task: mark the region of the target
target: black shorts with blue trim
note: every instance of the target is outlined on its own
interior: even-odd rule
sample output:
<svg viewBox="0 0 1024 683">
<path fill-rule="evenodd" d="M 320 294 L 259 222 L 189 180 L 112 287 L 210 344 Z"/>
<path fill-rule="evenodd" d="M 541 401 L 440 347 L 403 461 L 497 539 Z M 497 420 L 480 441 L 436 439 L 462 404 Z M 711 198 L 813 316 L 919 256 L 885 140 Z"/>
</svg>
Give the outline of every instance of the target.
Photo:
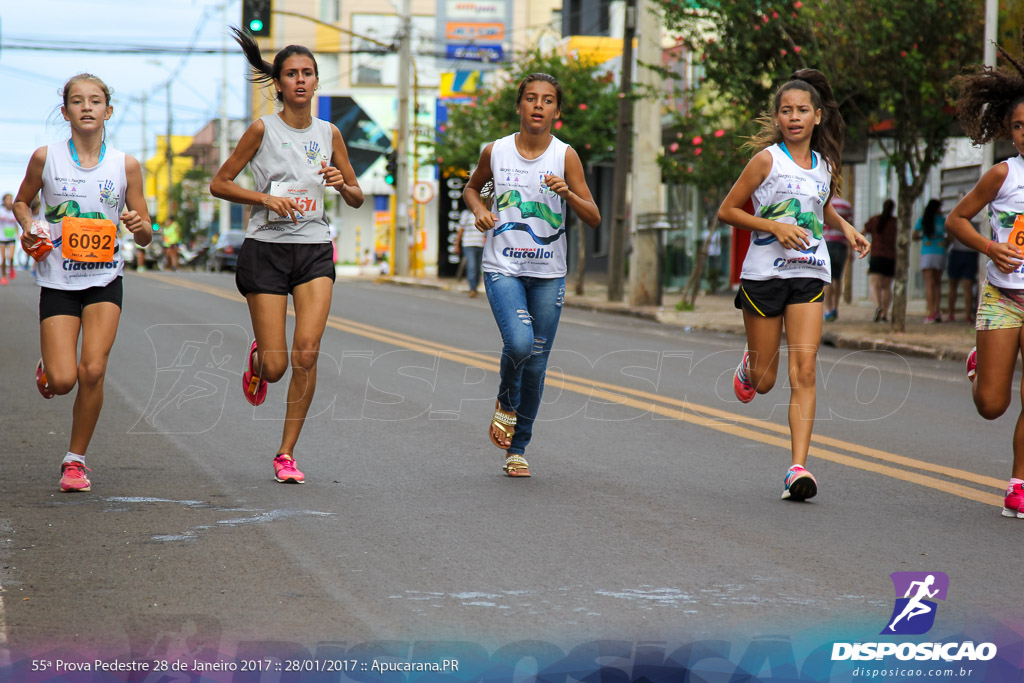
<svg viewBox="0 0 1024 683">
<path fill-rule="evenodd" d="M 823 289 L 826 282 L 817 278 L 774 278 L 762 281 L 742 279 L 734 303 L 737 308 L 762 317 L 774 317 L 782 315 L 786 306 L 790 305 L 822 302 Z"/>
</svg>

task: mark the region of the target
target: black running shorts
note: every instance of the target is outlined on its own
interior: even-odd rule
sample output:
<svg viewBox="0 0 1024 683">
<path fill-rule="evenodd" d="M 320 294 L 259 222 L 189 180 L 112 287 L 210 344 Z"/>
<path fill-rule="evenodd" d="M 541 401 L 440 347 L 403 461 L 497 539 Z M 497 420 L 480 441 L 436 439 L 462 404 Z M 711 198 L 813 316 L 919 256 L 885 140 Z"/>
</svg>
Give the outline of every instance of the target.
<svg viewBox="0 0 1024 683">
<path fill-rule="evenodd" d="M 787 305 L 821 302 L 825 282 L 817 278 L 775 278 L 761 281 L 743 279 L 735 299 L 735 307 L 762 317 L 772 317 L 781 316 Z"/>
<path fill-rule="evenodd" d="M 243 241 L 238 258 L 235 280 L 238 291 L 244 296 L 253 293 L 287 295 L 297 286 L 321 277 L 329 277 L 333 283 L 336 277 L 333 256 L 333 246 L 331 242 L 317 243 L 284 243 L 266 242 L 248 238 Z"/>
<path fill-rule="evenodd" d="M 84 307 L 97 303 L 106 302 L 114 303 L 121 309 L 123 298 L 122 276 L 118 276 L 110 283 L 104 286 L 97 286 L 79 290 L 67 290 L 45 287 L 41 287 L 39 305 L 39 317 L 40 321 L 52 316 L 63 315 L 81 317 Z"/>
</svg>

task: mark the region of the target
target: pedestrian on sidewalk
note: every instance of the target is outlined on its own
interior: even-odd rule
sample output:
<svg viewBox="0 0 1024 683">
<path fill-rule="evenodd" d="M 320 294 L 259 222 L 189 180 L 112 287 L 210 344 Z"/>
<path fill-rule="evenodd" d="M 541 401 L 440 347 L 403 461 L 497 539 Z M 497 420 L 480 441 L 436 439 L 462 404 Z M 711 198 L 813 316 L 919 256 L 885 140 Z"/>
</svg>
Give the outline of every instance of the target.
<svg viewBox="0 0 1024 683">
<path fill-rule="evenodd" d="M 975 321 L 975 313 L 977 305 L 976 285 L 979 267 L 978 263 L 979 255 L 976 251 L 965 245 L 948 233 L 947 273 L 948 285 L 947 310 L 947 322 L 956 322 L 956 314 L 958 290 L 962 291 L 964 306 L 964 315 L 966 322 L 973 325 Z"/>
<path fill-rule="evenodd" d="M 895 202 L 891 199 L 885 199 L 881 214 L 872 216 L 865 225 L 864 234 L 871 237 L 871 249 L 868 268 L 870 294 L 875 307 L 874 322 L 888 322 L 893 297 L 892 289 L 895 270 L 897 225 L 894 215 Z"/>
<path fill-rule="evenodd" d="M 13 196 L 9 192 L 3 196 L 0 208 L 0 285 L 8 285 L 8 280 L 16 277 L 14 264 L 15 244 L 18 238 L 18 223 L 13 212 Z"/>
<path fill-rule="evenodd" d="M 748 145 L 757 151 L 725 198 L 717 216 L 722 223 L 753 231 L 750 246 L 744 261 L 735 306 L 742 309 L 748 344 L 734 378 L 734 393 L 743 404 L 773 389 L 777 378 L 783 329 L 786 333 L 791 395 L 789 415 L 792 463 L 784 477 L 783 499 L 802 501 L 817 495 L 816 478 L 805 468 L 814 421 L 816 397 L 816 359 L 822 331 L 822 289 L 831 278 L 829 254 L 823 236 L 823 223 L 840 230 L 862 257 L 870 250 L 866 239 L 835 211 L 829 200 L 840 188 L 842 150 L 845 125 L 826 77 L 815 69 L 801 69 L 775 92 L 773 115 L 761 116 L 761 130 Z M 742 209 L 749 197 L 755 203 L 753 216 Z"/>
<path fill-rule="evenodd" d="M 21 243 L 27 252 L 39 254 L 35 279 L 40 288 L 39 309 L 41 358 L 35 370 L 36 386 L 44 398 L 68 394 L 78 384 L 73 410 L 69 448 L 61 466 L 60 489 L 66 492 L 91 491 L 85 459 L 103 404 L 105 373 L 122 311 L 123 254 L 117 239 L 117 225 L 121 221 L 140 247 L 152 240 L 152 228 L 143 191 L 142 169 L 137 160 L 105 144 L 105 123 L 113 114 L 110 90 L 99 77 L 83 73 L 72 77 L 64 84 L 61 112 L 72 131 L 68 141 L 38 148 L 32 156 L 12 209 L 22 229 Z M 30 205 L 41 190 L 46 220 L 39 222 Z M 57 246 L 43 256 L 47 238 Z M 80 178 L 71 187 L 66 178 Z"/>
<path fill-rule="evenodd" d="M 828 322 L 836 321 L 838 317 L 838 306 L 842 296 L 843 288 L 843 278 L 847 262 L 852 256 L 847 239 L 842 231 L 831 227 L 826 224 L 823 228 L 826 245 L 830 260 L 831 270 L 831 282 L 825 285 L 823 294 L 824 320 Z M 832 197 L 831 204 L 837 214 L 848 223 L 853 224 L 853 209 L 849 202 L 841 196 Z"/>
<path fill-rule="evenodd" d="M 1019 155 L 991 167 L 951 212 L 945 224 L 949 233 L 967 246 L 989 257 L 976 324 L 976 346 L 967 358 L 967 376 L 973 382 L 972 395 L 978 413 L 986 419 L 993 420 L 1003 415 L 1012 403 L 1013 381 L 1017 359 L 1024 350 L 1024 277 L 1021 271 L 1024 255 L 1015 234 L 1020 234 L 1015 225 L 1024 213 L 1024 130 L 1024 63 L 1011 57 L 998 43 L 997 49 L 1013 66 L 996 69 L 977 67 L 971 72 L 954 78 L 951 84 L 957 93 L 956 112 L 965 133 L 978 146 L 999 138 L 1009 138 Z M 1017 418 L 1012 440 L 1013 462 L 1004 500 L 1003 517 L 1024 518 L 1024 413 L 1023 409 Z M 987 239 L 977 232 L 970 221 L 987 205 L 993 239 Z"/>
<path fill-rule="evenodd" d="M 530 468 L 523 454 L 530 442 L 543 391 L 546 367 L 557 329 L 564 298 L 567 248 L 565 213 L 567 205 L 587 226 L 598 227 L 601 215 L 587 185 L 582 164 L 574 149 L 551 134 L 552 122 L 560 116 L 563 99 L 561 84 L 550 74 L 534 73 L 524 78 L 517 89 L 516 112 L 520 119 L 520 131 L 487 144 L 463 193 L 467 205 L 476 217 L 475 227 L 482 232 L 489 232 L 483 254 L 484 288 L 503 341 L 497 399 L 489 430 L 490 441 L 507 453 L 503 469 L 508 477 L 530 477 Z M 493 181 L 494 200 L 485 204 L 479 195 L 488 181 Z"/>
<path fill-rule="evenodd" d="M 932 198 L 927 204 L 921 217 L 916 224 L 912 236 L 915 241 L 921 241 L 920 263 L 925 287 L 927 313 L 923 323 L 930 324 L 941 322 L 941 279 L 945 261 L 945 218 L 940 212 L 941 200 Z"/>
<path fill-rule="evenodd" d="M 483 251 L 486 239 L 486 233 L 477 230 L 475 226 L 476 216 L 468 209 L 464 209 L 460 214 L 455 247 L 455 253 L 461 257 L 467 279 L 469 298 L 475 298 L 478 293 Z"/>
<path fill-rule="evenodd" d="M 357 209 L 365 200 L 341 135 L 335 124 L 312 117 L 312 104 L 319 85 L 317 64 L 309 48 L 291 44 L 277 53 L 272 64 L 264 60 L 254 37 L 234 27 L 233 33 L 253 71 L 252 82 L 273 87 L 283 110 L 256 120 L 244 132 L 236 148 L 216 174 L 209 188 L 215 197 L 253 206 L 236 267 L 236 287 L 247 300 L 255 338 L 248 352 L 242 382 L 245 399 L 256 407 L 265 401 L 268 382 L 278 382 L 291 366 L 283 434 L 273 461 L 276 482 L 304 484 L 305 475 L 295 467 L 294 451 L 315 391 L 320 344 L 330 310 L 335 276 L 334 247 L 323 207 L 325 188 L 334 188 L 348 205 Z M 294 305 L 295 323 L 290 355 L 286 338 L 288 298 L 290 293 Z M 249 165 L 255 180 L 255 191 L 243 188 L 234 179 Z"/>
</svg>

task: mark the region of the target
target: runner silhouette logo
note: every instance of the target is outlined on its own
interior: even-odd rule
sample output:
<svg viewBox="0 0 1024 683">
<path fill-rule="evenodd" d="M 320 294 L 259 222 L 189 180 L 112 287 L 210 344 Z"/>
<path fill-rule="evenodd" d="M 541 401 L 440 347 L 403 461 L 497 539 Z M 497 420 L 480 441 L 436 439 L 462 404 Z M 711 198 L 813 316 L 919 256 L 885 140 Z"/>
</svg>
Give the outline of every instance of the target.
<svg viewBox="0 0 1024 683">
<path fill-rule="evenodd" d="M 896 595 L 893 611 L 886 627 L 880 634 L 920 635 L 929 631 L 933 626 L 936 614 L 937 600 L 945 600 L 949 584 L 949 578 L 944 572 L 895 572 L 890 575 Z"/>
</svg>

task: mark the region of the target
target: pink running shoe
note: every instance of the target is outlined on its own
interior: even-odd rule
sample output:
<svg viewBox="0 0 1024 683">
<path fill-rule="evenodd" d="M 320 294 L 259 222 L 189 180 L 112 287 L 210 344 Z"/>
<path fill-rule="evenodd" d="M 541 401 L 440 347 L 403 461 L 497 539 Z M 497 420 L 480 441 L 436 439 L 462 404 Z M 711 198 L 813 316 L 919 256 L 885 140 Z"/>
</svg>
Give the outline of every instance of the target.
<svg viewBox="0 0 1024 683">
<path fill-rule="evenodd" d="M 0 275 L 0 286 L 6 286 L 8 283 L 8 279 L 4 276 Z"/>
<path fill-rule="evenodd" d="M 285 454 L 278 454 L 274 459 L 275 478 L 278 483 L 290 483 L 304 484 L 304 474 L 295 467 L 295 462 L 291 455 Z"/>
<path fill-rule="evenodd" d="M 247 369 L 243 374 L 242 381 L 244 394 L 247 401 L 254 406 L 259 406 L 265 401 L 268 383 L 255 374 L 253 368 L 253 362 L 257 349 L 256 341 L 254 340 L 251 346 L 248 362 Z"/>
<path fill-rule="evenodd" d="M 802 501 L 814 497 L 817 492 L 816 480 L 812 474 L 804 468 L 800 466 L 793 466 L 787 472 L 784 482 L 784 490 L 781 497 L 784 500 Z"/>
<path fill-rule="evenodd" d="M 52 399 L 56 394 L 48 388 L 48 382 L 43 365 L 43 361 L 41 358 L 37 365 L 35 377 L 37 388 L 44 399 Z"/>
<path fill-rule="evenodd" d="M 1014 518 L 1020 518 L 1024 519 L 1024 485 L 1020 484 L 1013 484 L 1007 488 L 1007 494 L 1004 499 L 1004 507 L 1002 511 L 1002 516 Z"/>
<path fill-rule="evenodd" d="M 9 269 L 9 279 L 13 280 L 16 276 L 15 268 L 12 265 Z"/>
<path fill-rule="evenodd" d="M 977 347 L 973 347 L 967 358 L 966 362 L 967 376 L 970 381 L 974 382 L 976 374 L 977 358 Z"/>
<path fill-rule="evenodd" d="M 62 464 L 61 470 L 62 474 L 60 482 L 60 487 L 63 492 L 87 492 L 91 490 L 91 483 L 84 471 L 92 471 L 81 462 L 73 461 Z"/>
<path fill-rule="evenodd" d="M 734 392 L 739 401 L 743 403 L 748 403 L 754 398 L 756 391 L 748 379 L 749 354 L 745 349 L 741 362 L 737 368 L 734 378 Z"/>
</svg>

